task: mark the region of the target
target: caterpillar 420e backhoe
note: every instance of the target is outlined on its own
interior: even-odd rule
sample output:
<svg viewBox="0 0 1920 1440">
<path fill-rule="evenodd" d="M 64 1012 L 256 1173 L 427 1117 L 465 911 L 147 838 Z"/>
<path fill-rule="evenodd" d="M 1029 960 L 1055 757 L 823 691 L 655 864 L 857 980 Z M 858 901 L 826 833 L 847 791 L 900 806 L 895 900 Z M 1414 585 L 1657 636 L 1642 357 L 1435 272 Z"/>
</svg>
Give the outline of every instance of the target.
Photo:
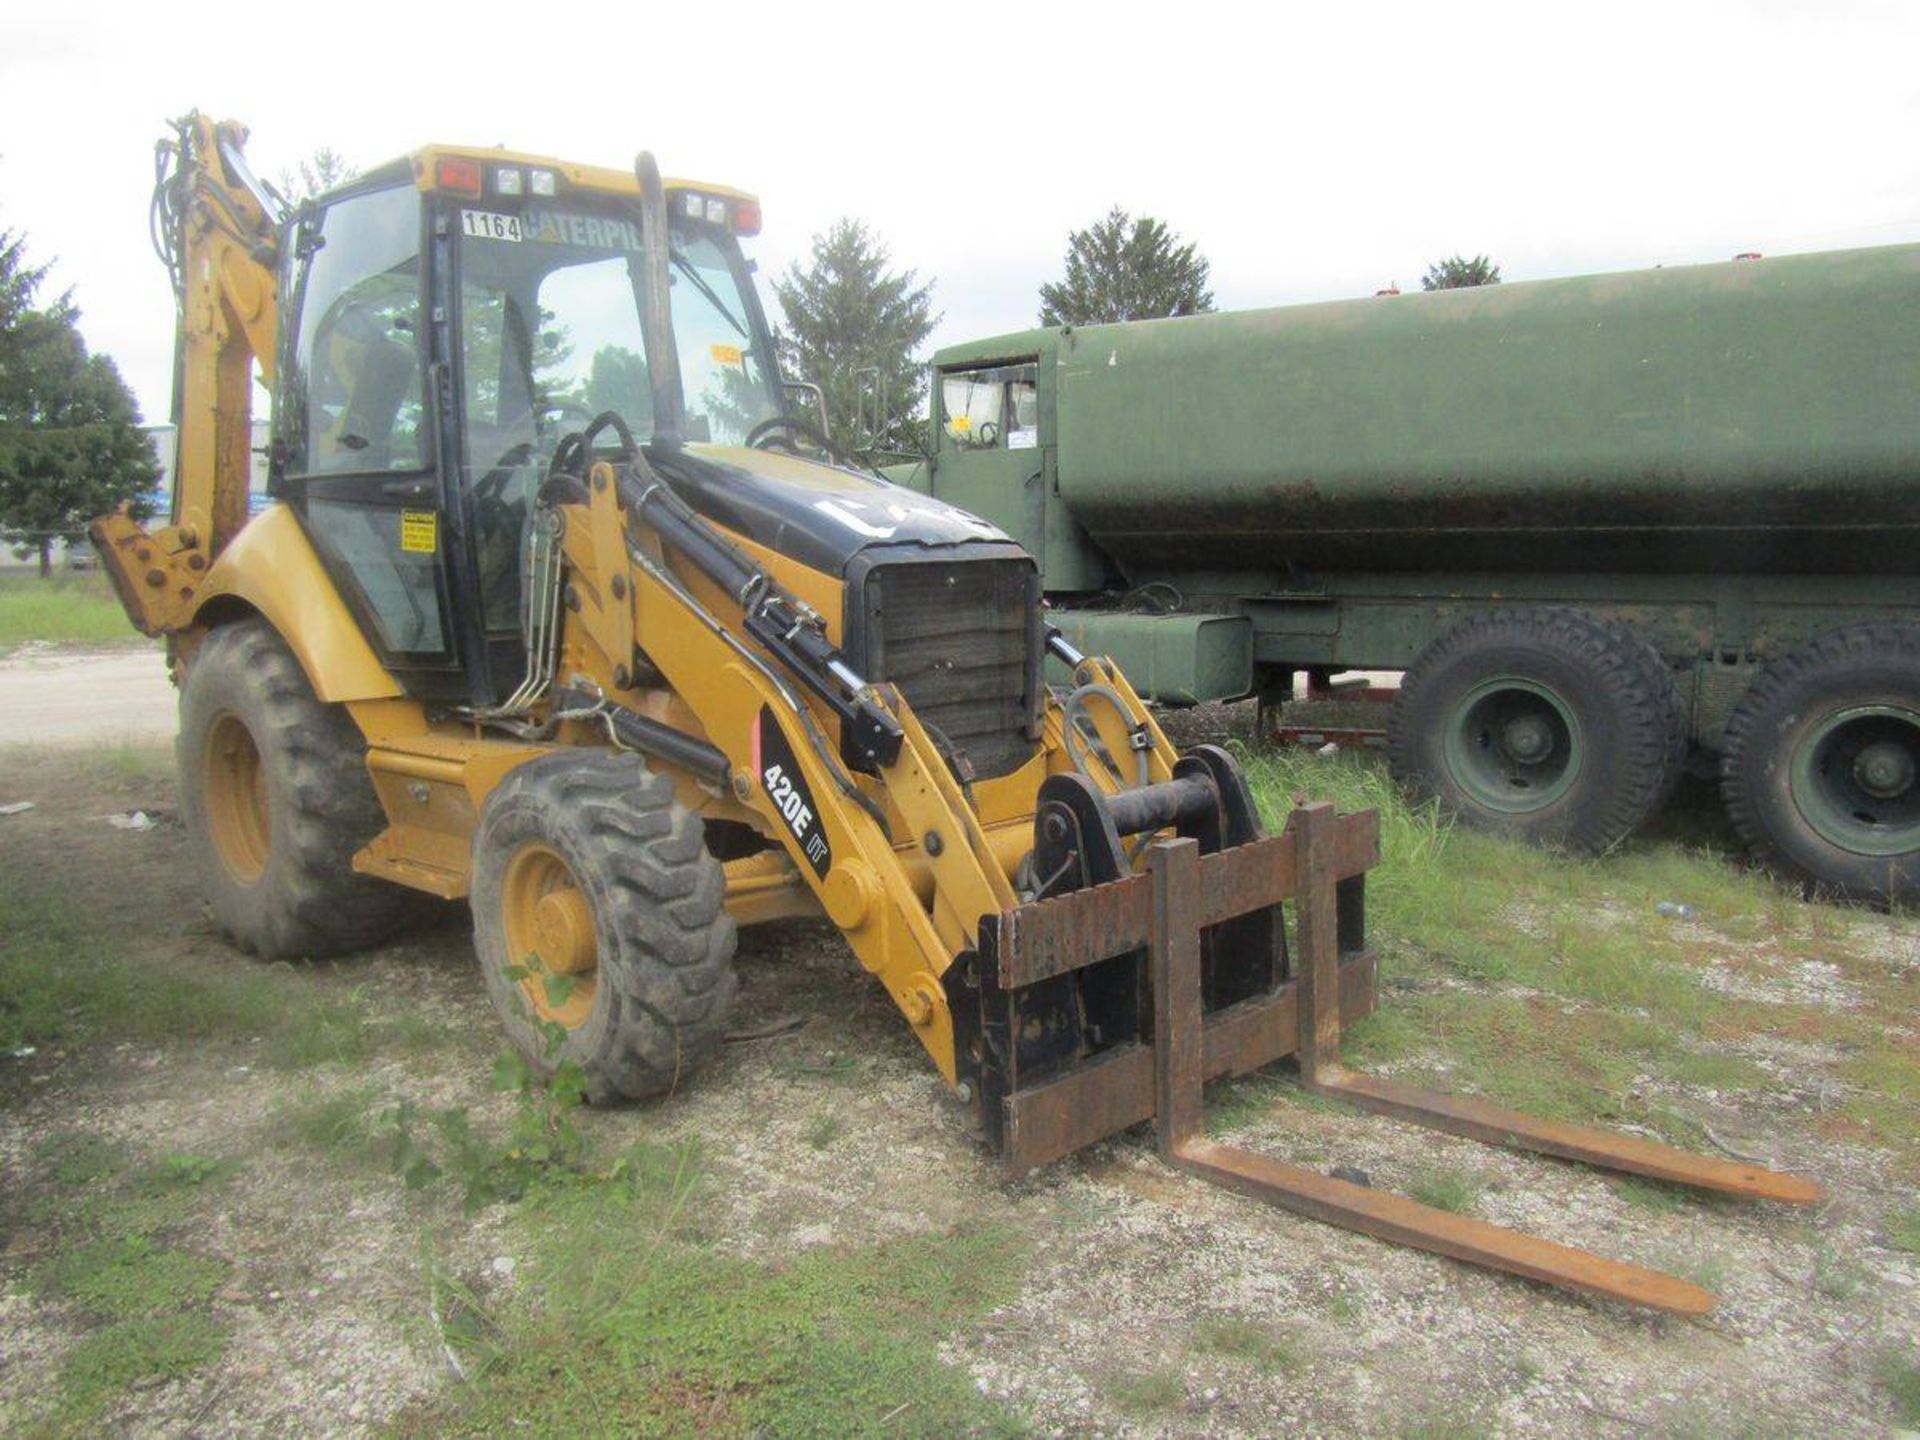
<svg viewBox="0 0 1920 1440">
<path fill-rule="evenodd" d="M 484 980 L 513 1040 L 536 1070 L 576 1063 L 596 1101 L 667 1092 L 718 1044 L 730 1002 L 735 926 L 822 912 L 839 928 L 1011 1171 L 1025 1171 L 1149 1118 L 1179 1167 L 1315 1217 L 1531 1277 L 1681 1313 L 1712 1305 L 1700 1288 L 1210 1142 L 1200 1122 L 1202 1083 L 1295 1056 L 1307 1087 L 1443 1130 L 1725 1191 L 1799 1202 L 1818 1193 L 1806 1181 L 1366 1078 L 1340 1066 L 1340 1027 L 1374 1006 L 1376 962 L 1364 936 L 1364 875 L 1379 857 L 1376 816 L 1303 805 L 1269 838 L 1233 759 L 1212 747 L 1179 756 L 1122 674 L 1048 629 L 1032 559 L 990 524 L 863 472 L 789 409 L 740 241 L 760 226 L 758 202 L 729 187 L 663 180 L 646 154 L 629 174 L 488 149 L 431 146 L 289 211 L 245 166 L 243 128 L 190 115 L 160 147 L 153 230 L 180 301 L 172 523 L 147 532 L 122 512 L 96 521 L 92 535 L 136 625 L 165 639 L 181 697 L 181 806 L 216 919 L 240 946 L 268 957 L 336 953 L 379 941 L 420 895 L 470 900 Z M 274 394 L 270 506 L 248 520 L 249 399 L 256 364 Z M 1046 683 L 1049 655 L 1071 680 Z"/>
</svg>

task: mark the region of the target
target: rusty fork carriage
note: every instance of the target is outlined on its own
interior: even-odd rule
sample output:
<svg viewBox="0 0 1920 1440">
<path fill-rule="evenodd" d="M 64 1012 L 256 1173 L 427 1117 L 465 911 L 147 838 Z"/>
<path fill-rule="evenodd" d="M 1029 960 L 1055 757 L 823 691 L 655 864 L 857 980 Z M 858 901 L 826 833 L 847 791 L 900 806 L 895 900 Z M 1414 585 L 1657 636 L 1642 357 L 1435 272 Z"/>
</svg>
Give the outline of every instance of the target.
<svg viewBox="0 0 1920 1440">
<path fill-rule="evenodd" d="M 1340 1061 L 1341 1027 L 1374 1009 L 1378 959 L 1365 937 L 1364 876 L 1379 859 L 1379 817 L 1372 811 L 1339 816 L 1324 802 L 1295 808 L 1282 834 L 1262 838 L 1238 769 L 1203 754 L 1168 783 L 1107 797 L 1072 775 L 1047 782 L 1036 823 L 1043 853 L 1050 833 L 1084 887 L 1027 904 L 983 924 L 977 975 L 982 1123 L 1016 1176 L 1151 1117 L 1161 1155 L 1180 1170 L 1308 1217 L 1526 1278 L 1680 1315 L 1702 1315 L 1716 1303 L 1713 1293 L 1685 1280 L 1429 1206 L 1207 1138 L 1202 1085 L 1293 1056 L 1305 1090 L 1412 1123 L 1494 1144 L 1708 1190 L 1803 1205 L 1821 1198 L 1815 1183 L 1757 1165 L 1718 1160 L 1646 1140 L 1543 1120 L 1488 1103 L 1365 1076 Z M 1121 836 L 1166 829 L 1179 835 L 1149 841 L 1144 872 L 1133 872 Z M 1296 955 L 1290 964 L 1283 907 L 1293 910 Z"/>
</svg>

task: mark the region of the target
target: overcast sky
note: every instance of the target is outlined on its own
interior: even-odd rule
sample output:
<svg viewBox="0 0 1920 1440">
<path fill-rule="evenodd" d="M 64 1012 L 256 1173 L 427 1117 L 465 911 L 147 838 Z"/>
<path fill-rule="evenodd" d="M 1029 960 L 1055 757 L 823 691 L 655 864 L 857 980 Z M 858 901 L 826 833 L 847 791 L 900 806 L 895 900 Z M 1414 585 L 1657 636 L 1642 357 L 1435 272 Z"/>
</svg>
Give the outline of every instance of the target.
<svg viewBox="0 0 1920 1440">
<path fill-rule="evenodd" d="M 775 274 L 839 215 L 860 217 L 887 241 L 896 262 L 936 282 L 937 344 L 1034 323 L 1037 285 L 1058 275 L 1067 234 L 1116 204 L 1163 218 L 1211 259 L 1217 303 L 1231 309 L 1367 294 L 1454 252 L 1489 252 L 1510 280 L 1920 238 L 1920 2 L 1898 0 L 1528 4 L 965 5 L 496 5 L 136 6 L 10 1 L 0 22 L 0 227 L 20 229 L 83 309 L 87 341 L 119 362 L 150 420 L 166 416 L 172 301 L 146 235 L 153 146 L 165 119 L 196 107 L 248 123 L 255 169 L 268 177 L 324 144 L 364 168 L 428 141 L 492 144 L 621 166 L 651 147 L 667 173 L 741 186 L 762 196 L 766 229 L 749 249 Z"/>
</svg>

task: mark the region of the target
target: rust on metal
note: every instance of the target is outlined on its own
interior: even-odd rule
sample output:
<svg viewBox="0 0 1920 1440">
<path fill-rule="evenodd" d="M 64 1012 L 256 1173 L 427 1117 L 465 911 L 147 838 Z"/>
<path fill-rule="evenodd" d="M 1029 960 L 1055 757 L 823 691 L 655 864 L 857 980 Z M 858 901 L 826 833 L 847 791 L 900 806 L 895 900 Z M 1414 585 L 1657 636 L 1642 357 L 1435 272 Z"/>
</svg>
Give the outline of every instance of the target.
<svg viewBox="0 0 1920 1440">
<path fill-rule="evenodd" d="M 1092 1142 L 1150 1119 L 1155 1115 L 1155 1064 L 1151 1046 L 1133 1045 L 1096 1058 L 1050 1081 L 1014 1092 L 1004 1100 L 1006 1173 L 1016 1177 L 1077 1151 Z M 1297 992 L 1290 981 L 1270 996 L 1247 1001 L 1204 1017 L 1203 1076 L 1208 1081 L 1254 1072 L 1293 1053 Z M 1349 1023 L 1372 1013 L 1377 999 L 1377 959 L 1372 951 L 1344 957 L 1340 968 L 1342 1012 Z"/>
<path fill-rule="evenodd" d="M 1001 917 L 1000 983 L 1004 989 L 1018 988 L 1147 947 L 1151 939 L 1153 880 L 1143 873 L 1025 905 Z M 1211 926 L 1297 897 L 1299 868 L 1295 822 L 1282 834 L 1199 857 L 1195 880 L 1200 926 Z M 1321 843 L 1327 872 L 1334 883 L 1360 875 L 1380 863 L 1378 812 L 1334 816 L 1329 805 Z"/>
<path fill-rule="evenodd" d="M 1311 1218 L 1466 1262 L 1605 1297 L 1682 1315 L 1701 1315 L 1714 1308 L 1715 1296 L 1701 1287 L 1663 1273 L 1599 1257 L 1588 1252 L 1428 1206 L 1394 1194 L 1342 1181 L 1241 1149 L 1188 1138 L 1169 1156 L 1175 1165 L 1225 1187 Z"/>
<path fill-rule="evenodd" d="M 1778 1172 L 1756 1164 L 1728 1162 L 1635 1137 L 1554 1122 L 1509 1110 L 1476 1098 L 1447 1095 L 1343 1070 L 1310 1085 L 1316 1092 L 1339 1098 L 1366 1109 L 1491 1144 L 1514 1148 L 1704 1189 L 1795 1204 L 1815 1204 L 1824 1196 L 1820 1186 L 1802 1177 Z"/>
<path fill-rule="evenodd" d="M 1154 899 L 1148 944 L 1155 1027 L 1150 1055 L 1152 1104 L 1159 1150 L 1176 1167 L 1238 1192 L 1320 1221 L 1529 1279 L 1679 1315 L 1703 1315 L 1716 1304 L 1711 1292 L 1684 1280 L 1361 1186 L 1204 1138 L 1203 1085 L 1222 1066 L 1228 1024 L 1208 1024 L 1199 997 L 1202 856 L 1192 839 L 1159 840 L 1149 847 L 1147 873 Z M 1360 1076 L 1340 1064 L 1339 1050 L 1349 968 L 1372 976 L 1372 953 L 1362 951 L 1351 968 L 1340 954 L 1336 818 L 1330 805 L 1301 805 L 1289 820 L 1297 910 L 1297 974 L 1280 999 L 1240 1008 L 1239 1022 L 1266 1032 L 1267 1043 L 1236 1033 L 1242 1061 L 1294 1049 L 1306 1086 L 1403 1119 L 1479 1139 L 1733 1193 L 1804 1202 L 1818 1197 L 1818 1188 L 1797 1177 L 1687 1154 L 1662 1145 L 1543 1121 L 1487 1104 Z M 1109 1097 L 1121 1063 L 1117 1058 L 1101 1076 Z M 1127 1108 L 1123 1104 L 1103 1112 L 1102 1121 L 1117 1119 Z M 1066 1115 L 1049 1116 L 1063 1130 Z"/>
</svg>

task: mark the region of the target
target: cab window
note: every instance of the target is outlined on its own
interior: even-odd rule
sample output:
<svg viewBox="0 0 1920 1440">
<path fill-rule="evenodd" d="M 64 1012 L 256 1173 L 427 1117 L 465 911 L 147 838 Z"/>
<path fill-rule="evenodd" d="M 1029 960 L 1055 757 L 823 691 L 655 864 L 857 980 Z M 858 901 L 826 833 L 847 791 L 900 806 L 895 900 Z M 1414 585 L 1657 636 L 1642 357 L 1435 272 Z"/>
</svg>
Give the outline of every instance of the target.
<svg viewBox="0 0 1920 1440">
<path fill-rule="evenodd" d="M 420 470 L 427 466 L 419 313 L 420 197 L 410 185 L 343 199 L 327 209 L 304 283 L 295 362 L 305 384 L 304 427 L 292 440 L 290 467 L 294 473 L 360 473 Z"/>
<path fill-rule="evenodd" d="M 944 374 L 941 383 L 942 430 L 950 447 L 961 450 L 1014 449 L 1034 448 L 1038 443 L 1037 365 L 1002 365 Z"/>
</svg>

